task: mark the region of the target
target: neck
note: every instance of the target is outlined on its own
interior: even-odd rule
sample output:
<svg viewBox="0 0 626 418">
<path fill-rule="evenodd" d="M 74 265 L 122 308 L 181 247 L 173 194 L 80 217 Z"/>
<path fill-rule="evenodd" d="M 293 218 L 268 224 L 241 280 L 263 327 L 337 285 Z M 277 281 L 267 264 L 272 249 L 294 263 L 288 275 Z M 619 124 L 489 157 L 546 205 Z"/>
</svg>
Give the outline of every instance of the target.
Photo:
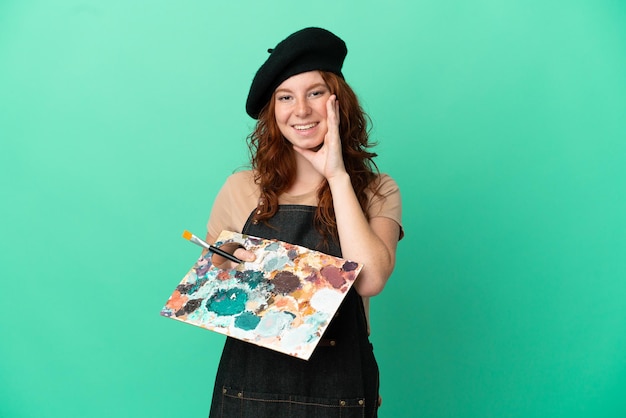
<svg viewBox="0 0 626 418">
<path fill-rule="evenodd" d="M 296 162 L 296 176 L 293 182 L 287 191 L 287 193 L 295 195 L 303 194 L 309 192 L 314 189 L 317 189 L 325 178 L 314 168 L 312 164 L 298 153 L 294 151 Z"/>
</svg>

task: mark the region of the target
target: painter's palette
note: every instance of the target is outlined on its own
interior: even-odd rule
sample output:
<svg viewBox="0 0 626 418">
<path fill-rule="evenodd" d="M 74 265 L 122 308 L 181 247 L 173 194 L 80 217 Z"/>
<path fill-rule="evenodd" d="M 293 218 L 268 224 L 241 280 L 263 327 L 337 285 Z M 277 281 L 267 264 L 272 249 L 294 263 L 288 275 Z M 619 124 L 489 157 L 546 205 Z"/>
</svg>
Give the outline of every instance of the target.
<svg viewBox="0 0 626 418">
<path fill-rule="evenodd" d="M 239 264 L 235 270 L 223 270 L 211 265 L 210 255 L 200 258 L 178 285 L 162 310 L 161 315 L 182 321 L 299 358 L 308 360 L 348 291 L 362 268 L 360 264 L 280 241 L 263 239 L 224 230 L 218 238 L 217 246 L 230 242 L 237 242 L 256 254 L 256 261 Z"/>
</svg>

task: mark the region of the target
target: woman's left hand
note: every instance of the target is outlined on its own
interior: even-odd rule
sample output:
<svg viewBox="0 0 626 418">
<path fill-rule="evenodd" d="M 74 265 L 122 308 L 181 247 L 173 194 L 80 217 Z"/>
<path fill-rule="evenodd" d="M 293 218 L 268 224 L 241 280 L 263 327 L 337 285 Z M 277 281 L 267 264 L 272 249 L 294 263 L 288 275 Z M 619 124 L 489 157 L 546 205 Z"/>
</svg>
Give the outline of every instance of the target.
<svg viewBox="0 0 626 418">
<path fill-rule="evenodd" d="M 342 154 L 341 140 L 339 132 L 340 115 L 339 112 L 339 102 L 334 94 L 329 97 L 326 104 L 327 116 L 326 125 L 327 123 L 327 132 L 322 145 L 317 151 L 294 146 L 293 149 L 307 159 L 314 167 L 319 172 L 328 180 L 339 174 L 346 173 L 345 167 Z"/>
</svg>

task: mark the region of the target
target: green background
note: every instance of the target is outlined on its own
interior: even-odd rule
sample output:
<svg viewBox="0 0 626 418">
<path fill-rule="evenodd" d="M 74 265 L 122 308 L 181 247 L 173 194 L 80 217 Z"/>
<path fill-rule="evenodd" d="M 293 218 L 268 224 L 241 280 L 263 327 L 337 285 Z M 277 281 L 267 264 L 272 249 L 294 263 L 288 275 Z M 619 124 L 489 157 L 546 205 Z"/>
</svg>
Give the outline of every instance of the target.
<svg viewBox="0 0 626 418">
<path fill-rule="evenodd" d="M 382 417 L 626 417 L 626 54 L 626 3 L 620 0 L 323 1 L 318 2 L 70 0 L 42 1 L 0 1 L 0 181 L 1 187 L 0 310 L 0 417 L 206 417 L 223 336 L 161 317 L 158 312 L 200 251 L 180 237 L 184 228 L 203 236 L 213 198 L 227 175 L 248 163 L 245 137 L 254 124 L 243 112 L 247 89 L 268 48 L 293 31 L 311 25 L 326 27 L 345 39 L 350 51 L 343 71 L 373 119 L 379 167 L 397 180 L 403 192 L 405 239 L 399 244 L 397 268 L 384 292 L 372 301 L 373 342 L 382 371 Z"/>
</svg>

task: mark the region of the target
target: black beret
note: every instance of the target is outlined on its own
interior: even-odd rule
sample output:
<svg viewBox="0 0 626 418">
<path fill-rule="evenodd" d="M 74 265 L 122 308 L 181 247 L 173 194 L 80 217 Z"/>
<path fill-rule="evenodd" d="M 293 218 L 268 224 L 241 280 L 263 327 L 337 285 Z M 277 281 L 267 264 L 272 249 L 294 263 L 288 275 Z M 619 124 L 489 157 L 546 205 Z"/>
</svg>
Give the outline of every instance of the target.
<svg viewBox="0 0 626 418">
<path fill-rule="evenodd" d="M 258 70 L 251 85 L 246 104 L 246 111 L 252 118 L 257 119 L 260 112 L 270 99 L 275 89 L 284 81 L 294 75 L 308 71 L 319 70 L 332 72 L 343 78 L 341 70 L 347 51 L 344 41 L 329 31 L 320 28 L 308 27 L 292 34 L 282 41 L 275 48 L 267 50 L 271 55 Z"/>
</svg>

